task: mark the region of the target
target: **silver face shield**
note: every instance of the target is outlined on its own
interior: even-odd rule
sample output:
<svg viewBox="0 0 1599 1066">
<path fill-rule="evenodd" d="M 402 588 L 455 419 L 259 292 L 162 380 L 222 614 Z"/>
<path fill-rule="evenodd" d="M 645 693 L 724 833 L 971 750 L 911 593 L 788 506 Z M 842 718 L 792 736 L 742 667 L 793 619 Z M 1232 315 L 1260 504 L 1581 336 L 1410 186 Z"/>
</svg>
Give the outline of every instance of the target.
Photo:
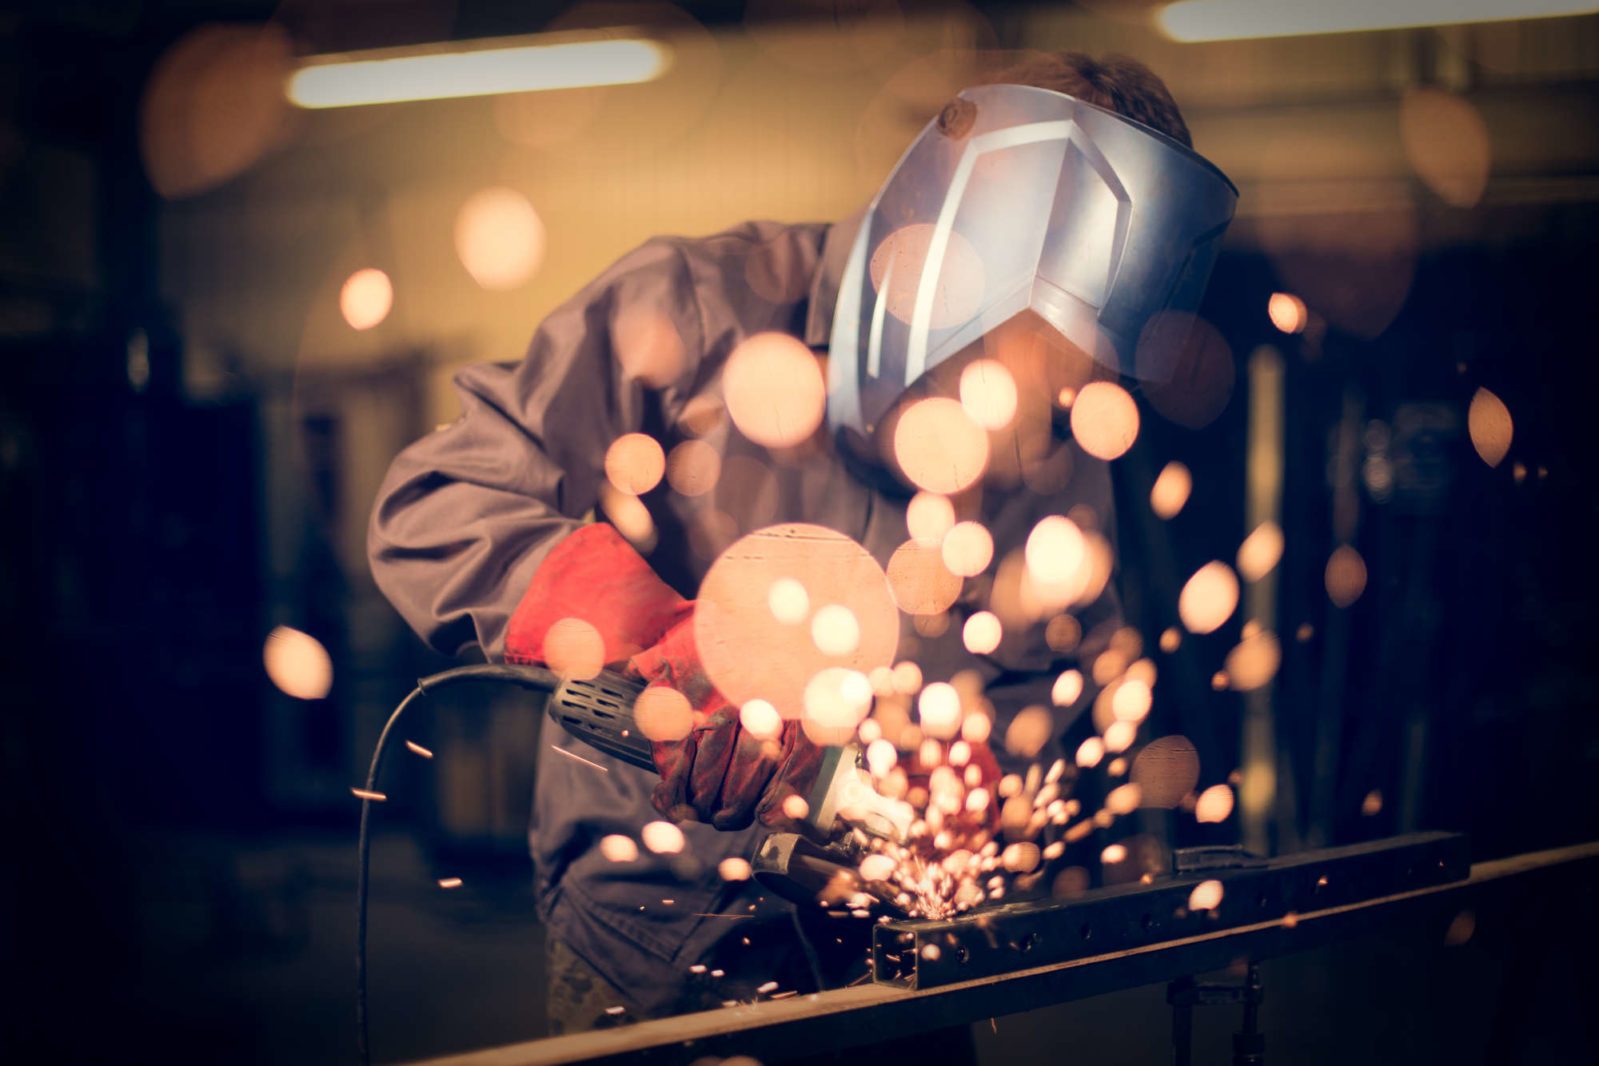
<svg viewBox="0 0 1599 1066">
<path fill-rule="evenodd" d="M 1013 84 L 969 88 L 918 136 L 868 208 L 841 281 L 829 354 L 829 423 L 834 432 L 849 429 L 868 439 L 898 399 L 929 372 L 1011 318 L 1030 310 L 1083 352 L 1118 372 L 1145 380 L 1168 381 L 1185 332 L 1180 324 L 1199 303 L 1223 234 L 1232 217 L 1238 192 L 1224 174 L 1198 154 L 1146 126 L 1060 93 Z"/>
</svg>

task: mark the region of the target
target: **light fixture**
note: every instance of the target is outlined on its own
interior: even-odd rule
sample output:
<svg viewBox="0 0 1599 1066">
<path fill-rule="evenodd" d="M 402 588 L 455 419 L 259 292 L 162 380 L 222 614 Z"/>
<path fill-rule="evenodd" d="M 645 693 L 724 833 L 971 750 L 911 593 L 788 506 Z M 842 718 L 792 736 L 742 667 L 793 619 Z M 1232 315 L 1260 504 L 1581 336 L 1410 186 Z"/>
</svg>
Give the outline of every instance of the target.
<svg viewBox="0 0 1599 1066">
<path fill-rule="evenodd" d="M 1591 14 L 1599 11 L 1596 0 L 1181 0 L 1163 7 L 1156 16 L 1157 25 L 1168 37 L 1181 42 L 1201 42 L 1379 30 Z"/>
<path fill-rule="evenodd" d="M 551 34 L 311 56 L 285 82 L 287 99 L 302 108 L 317 109 L 646 82 L 660 76 L 671 64 L 671 53 L 666 43 L 638 38 L 581 39 Z"/>
</svg>

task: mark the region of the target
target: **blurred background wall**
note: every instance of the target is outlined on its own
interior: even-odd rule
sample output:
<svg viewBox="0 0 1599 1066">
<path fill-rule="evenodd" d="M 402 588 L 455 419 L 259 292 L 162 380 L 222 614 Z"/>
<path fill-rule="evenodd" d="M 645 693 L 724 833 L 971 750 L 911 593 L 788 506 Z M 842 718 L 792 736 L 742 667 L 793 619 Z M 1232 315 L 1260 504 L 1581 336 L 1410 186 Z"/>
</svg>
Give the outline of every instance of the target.
<svg viewBox="0 0 1599 1066">
<path fill-rule="evenodd" d="M 749 218 L 832 220 L 863 206 L 914 133 L 973 72 L 1015 48 L 1130 52 L 1169 82 L 1201 150 L 1241 187 L 1240 208 L 1204 309 L 1212 330 L 1187 401 L 1153 397 L 1139 446 L 1119 465 L 1124 596 L 1148 647 L 1158 647 L 1186 577 L 1269 520 L 1284 532 L 1282 561 L 1223 632 L 1164 652 L 1157 720 L 1196 741 L 1210 777 L 1239 784 L 1239 814 L 1176 842 L 1239 840 L 1276 852 L 1418 828 L 1469 829 L 1482 856 L 1594 836 L 1594 662 L 1591 279 L 1599 182 L 1599 20 L 1595 16 L 1206 43 L 1172 41 L 1141 3 L 710 2 L 663 5 L 311 0 L 74 0 L 0 13 L 0 590 L 5 638 L 4 794 L 16 862 L 5 884 L 9 941 L 28 965 L 33 998 L 11 1030 L 36 1050 L 99 1037 L 55 1028 L 58 1008 L 87 1002 L 177 1058 L 208 1045 L 236 1058 L 341 1057 L 348 1043 L 346 963 L 354 801 L 376 728 L 416 675 L 447 664 L 421 647 L 373 587 L 364 558 L 365 516 L 390 457 L 457 413 L 449 375 L 468 362 L 519 359 L 535 324 L 619 255 L 654 234 L 707 234 Z M 537 1035 L 540 973 L 522 843 L 536 724 L 516 697 L 463 695 L 416 727 L 434 760 L 396 760 L 379 859 L 380 1052 L 413 1055 Z M 660 79 L 635 85 L 309 112 L 287 102 L 282 81 L 305 56 L 355 49 L 632 25 L 671 45 L 675 62 Z M 1252 618 L 1279 638 L 1264 683 L 1245 693 L 1225 674 Z M 1174 460 L 1192 470 L 1193 500 L 1169 523 L 1147 504 L 1157 473 Z M 300 654 L 296 695 L 262 668 L 274 632 Z M 432 879 L 467 871 L 468 892 L 441 898 Z"/>
</svg>

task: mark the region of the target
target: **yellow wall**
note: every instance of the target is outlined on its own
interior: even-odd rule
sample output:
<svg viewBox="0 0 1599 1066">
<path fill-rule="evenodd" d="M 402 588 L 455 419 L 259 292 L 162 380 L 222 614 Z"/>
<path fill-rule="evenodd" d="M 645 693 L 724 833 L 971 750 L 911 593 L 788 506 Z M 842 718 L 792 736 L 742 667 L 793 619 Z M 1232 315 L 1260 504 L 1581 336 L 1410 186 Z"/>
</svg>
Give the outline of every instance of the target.
<svg viewBox="0 0 1599 1066">
<path fill-rule="evenodd" d="M 930 110 L 958 84 L 971 52 L 926 58 L 944 41 L 970 38 L 960 25 L 913 23 L 873 36 L 795 30 L 766 42 L 742 30 L 679 37 L 673 68 L 663 80 L 642 86 L 298 114 L 289 144 L 244 176 L 214 191 L 169 204 L 162 227 L 163 290 L 183 314 L 191 387 L 202 394 L 217 381 L 219 362 L 230 353 L 252 374 L 351 365 L 422 347 L 440 361 L 429 413 L 435 423 L 454 414 L 444 382 L 452 364 L 519 357 L 538 319 L 627 250 L 654 234 L 707 234 L 750 218 L 829 221 L 863 205 Z M 548 229 L 544 264 L 526 284 L 506 292 L 487 292 L 474 282 L 455 253 L 453 230 L 458 209 L 475 191 L 500 184 L 528 195 Z M 353 269 L 376 265 L 391 275 L 396 292 L 393 312 L 378 328 L 357 333 L 338 314 L 338 288 Z"/>
</svg>

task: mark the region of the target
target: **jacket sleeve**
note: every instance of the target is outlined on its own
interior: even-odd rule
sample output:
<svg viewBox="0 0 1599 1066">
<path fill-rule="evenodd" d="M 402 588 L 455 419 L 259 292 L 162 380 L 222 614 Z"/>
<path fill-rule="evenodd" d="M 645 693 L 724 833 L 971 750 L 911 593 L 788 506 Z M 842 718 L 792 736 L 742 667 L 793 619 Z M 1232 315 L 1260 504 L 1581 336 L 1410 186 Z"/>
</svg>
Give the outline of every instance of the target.
<svg viewBox="0 0 1599 1066">
<path fill-rule="evenodd" d="M 645 344 L 663 344 L 661 329 L 628 329 L 629 316 L 673 326 L 675 351 L 663 355 L 677 368 L 656 398 L 670 405 L 680 384 L 694 373 L 701 346 L 698 306 L 682 255 L 672 243 L 656 239 L 627 255 L 541 323 L 522 362 L 469 366 L 452 379 L 462 407 L 459 419 L 405 448 L 393 462 L 379 490 L 368 528 L 368 555 L 377 586 L 426 642 L 449 655 L 475 644 L 491 659 L 501 658 L 507 622 L 542 559 L 595 508 L 603 482 L 605 450 L 617 436 L 641 428 L 648 396 L 645 383 L 625 369 L 618 347 L 637 333 Z"/>
</svg>

